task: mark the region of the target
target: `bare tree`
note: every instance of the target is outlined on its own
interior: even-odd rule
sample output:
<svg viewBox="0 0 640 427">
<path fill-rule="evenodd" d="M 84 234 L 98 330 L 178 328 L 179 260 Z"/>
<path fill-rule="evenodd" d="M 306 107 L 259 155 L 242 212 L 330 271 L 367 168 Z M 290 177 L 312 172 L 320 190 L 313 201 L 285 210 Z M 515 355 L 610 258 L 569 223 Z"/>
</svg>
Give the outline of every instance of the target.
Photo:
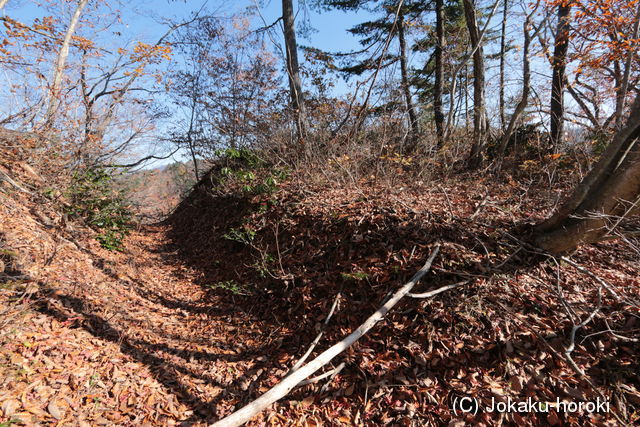
<svg viewBox="0 0 640 427">
<path fill-rule="evenodd" d="M 478 33 L 477 42 L 473 47 L 466 52 L 463 58 L 454 70 L 452 74 L 451 81 L 448 91 L 450 95 L 449 109 L 447 116 L 446 125 L 444 131 L 444 139 L 446 140 L 451 133 L 454 123 L 454 114 L 457 109 L 454 96 L 456 92 L 458 81 L 460 81 L 460 93 L 464 92 L 465 108 L 465 119 L 469 118 L 466 113 L 469 109 L 467 100 L 468 94 L 467 85 L 462 83 L 469 81 L 467 61 L 473 56 L 476 59 L 475 55 L 482 46 L 482 41 L 487 31 L 490 22 L 495 13 L 501 0 L 496 0 L 493 5 L 489 14 L 487 15 L 485 23 L 481 31 Z M 475 18 L 475 6 L 471 4 L 473 15 Z M 464 75 L 460 77 L 460 73 L 464 68 Z M 482 61 L 482 54 L 477 57 Z M 461 95 L 458 102 L 461 102 Z M 486 120 L 483 121 L 486 126 Z M 476 28 L 477 30 L 477 21 Z"/>
<path fill-rule="evenodd" d="M 282 17 L 284 28 L 284 33 L 286 52 L 286 65 L 289 84 L 291 105 L 294 111 L 299 141 L 303 141 L 306 135 L 307 131 L 306 115 L 300 75 L 297 48 L 294 14 L 292 0 L 282 0 Z"/>
<path fill-rule="evenodd" d="M 398 32 L 400 55 L 399 59 L 401 68 L 401 84 L 407 107 L 407 111 L 409 116 L 411 140 L 410 146 L 412 149 L 416 147 L 418 142 L 419 126 L 414 104 L 412 98 L 408 76 L 405 31 L 404 15 L 401 8 L 398 18 Z"/>
<path fill-rule="evenodd" d="M 630 73 L 634 56 L 636 55 L 637 47 L 628 51 L 628 55 L 625 64 L 624 74 L 616 95 L 615 123 L 618 130 L 622 125 L 622 121 L 626 97 L 628 92 Z M 640 22 L 640 3 L 639 1 L 634 23 L 633 32 L 629 40 L 634 40 L 638 38 Z M 636 47 L 637 43 L 635 43 Z"/>
<path fill-rule="evenodd" d="M 443 51 L 445 42 L 444 31 L 444 9 L 443 0 L 435 0 L 436 26 L 436 43 L 434 55 L 435 55 L 435 75 L 434 98 L 434 118 L 436 127 L 437 143 L 437 148 L 440 149 L 444 144 L 444 125 L 443 102 Z"/>
<path fill-rule="evenodd" d="M 487 124 L 485 106 L 485 86 L 484 55 L 482 47 L 482 42 L 478 25 L 476 13 L 475 0 L 463 0 L 465 19 L 473 51 L 473 60 L 474 114 L 474 121 L 473 142 L 470 155 L 468 162 L 468 166 L 472 168 L 477 168 L 482 163 L 483 157 L 482 153 L 485 143 L 487 128 Z"/>
<path fill-rule="evenodd" d="M 544 26 L 546 19 L 540 24 L 533 35 L 530 34 L 531 18 L 537 10 L 540 3 L 539 0 L 531 13 L 526 16 L 523 26 L 523 78 L 521 98 L 516 106 L 507 126 L 503 133 L 499 148 L 499 162 L 501 163 L 506 151 L 507 145 L 517 125 L 519 125 L 521 118 L 528 104 L 531 87 L 530 83 L 531 79 L 530 60 L 529 54 L 531 42 L 531 39 L 537 36 L 539 32 Z"/>
<path fill-rule="evenodd" d="M 499 106 L 500 122 L 503 133 L 506 127 L 505 110 L 505 95 L 504 91 L 505 87 L 505 70 L 506 48 L 506 32 L 508 12 L 508 0 L 504 0 L 503 13 L 501 25 L 500 54 L 499 75 L 500 75 L 499 92 Z"/>
<path fill-rule="evenodd" d="M 554 150 L 562 143 L 564 131 L 564 91 L 566 80 L 565 74 L 567 53 L 569 44 L 569 31 L 571 7 L 571 2 L 563 2 L 558 6 L 557 17 L 558 20 L 555 41 L 554 53 L 552 59 L 552 83 L 550 107 L 550 140 L 551 148 Z"/>
<path fill-rule="evenodd" d="M 47 110 L 45 116 L 45 125 L 50 126 L 58 109 L 60 93 L 65 66 L 69 53 L 72 38 L 75 32 L 83 11 L 89 2 L 89 0 L 79 0 L 66 32 L 57 56 L 53 77 L 49 92 L 49 98 Z"/>
</svg>

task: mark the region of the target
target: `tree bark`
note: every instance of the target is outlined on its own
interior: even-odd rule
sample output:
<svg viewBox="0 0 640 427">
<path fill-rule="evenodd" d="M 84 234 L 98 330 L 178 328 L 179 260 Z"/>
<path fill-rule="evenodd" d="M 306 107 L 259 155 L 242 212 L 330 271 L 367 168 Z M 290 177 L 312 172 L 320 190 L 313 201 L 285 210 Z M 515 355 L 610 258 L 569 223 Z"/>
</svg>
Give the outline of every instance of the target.
<svg viewBox="0 0 640 427">
<path fill-rule="evenodd" d="M 294 14 L 292 0 L 282 0 L 282 16 L 284 28 L 284 33 L 286 53 L 286 63 L 290 94 L 291 107 L 294 111 L 299 142 L 303 142 L 307 132 L 306 115 L 300 75 L 297 48 L 294 19 Z"/>
<path fill-rule="evenodd" d="M 619 129 L 622 125 L 622 121 L 627 93 L 628 92 L 629 80 L 633 57 L 635 56 L 637 49 L 637 42 L 636 44 L 636 48 L 631 49 L 628 54 L 625 64 L 624 75 L 623 75 L 620 87 L 616 96 L 616 101 L 615 120 L 616 128 Z M 631 40 L 635 40 L 638 38 L 640 23 L 640 3 L 639 1 L 632 32 L 629 38 Z"/>
<path fill-rule="evenodd" d="M 565 74 L 569 37 L 569 29 L 571 6 L 570 2 L 559 4 L 558 8 L 557 19 L 558 19 L 555 40 L 554 54 L 552 60 L 552 83 L 550 107 L 550 147 L 553 151 L 563 142 L 564 126 L 564 90 L 566 79 Z"/>
<path fill-rule="evenodd" d="M 471 42 L 474 50 L 473 57 L 473 71 L 474 103 L 473 109 L 474 113 L 473 134 L 473 142 L 468 163 L 469 168 L 477 168 L 482 164 L 483 158 L 483 151 L 485 144 L 486 132 L 485 89 L 484 56 L 478 26 L 476 14 L 475 0 L 463 0 L 465 19 Z"/>
<path fill-rule="evenodd" d="M 69 53 L 70 45 L 77 26 L 81 17 L 83 10 L 90 0 L 80 0 L 77 5 L 66 32 L 61 46 L 57 56 L 52 83 L 49 92 L 49 101 L 45 117 L 45 125 L 48 126 L 52 124 L 59 105 L 60 97 L 60 93 L 65 66 Z"/>
<path fill-rule="evenodd" d="M 445 41 L 444 34 L 444 11 L 443 0 L 435 0 L 436 24 L 435 68 L 434 106 L 434 117 L 436 129 L 437 145 L 438 150 L 442 148 L 444 144 L 444 125 L 443 102 L 443 50 Z"/>
<path fill-rule="evenodd" d="M 500 59 L 499 72 L 500 76 L 499 91 L 499 110 L 501 127 L 504 133 L 506 127 L 505 110 L 505 66 L 506 44 L 506 29 L 508 10 L 508 0 L 504 0 L 503 13 L 501 28 L 500 55 Z"/>
<path fill-rule="evenodd" d="M 560 253 L 573 250 L 582 244 L 597 242 L 603 238 L 620 219 L 639 211 L 640 199 L 640 147 L 638 143 L 640 136 L 640 96 L 637 96 L 625 126 L 618 131 L 598 162 L 592 170 L 576 188 L 573 193 L 557 213 L 537 227 L 536 244 L 551 253 Z"/>
<path fill-rule="evenodd" d="M 412 98 L 409 81 L 407 66 L 406 44 L 405 35 L 404 16 L 401 10 L 398 19 L 398 33 L 400 54 L 401 78 L 401 82 L 409 117 L 410 137 L 409 152 L 414 151 L 418 144 L 419 126 L 415 109 Z"/>
</svg>

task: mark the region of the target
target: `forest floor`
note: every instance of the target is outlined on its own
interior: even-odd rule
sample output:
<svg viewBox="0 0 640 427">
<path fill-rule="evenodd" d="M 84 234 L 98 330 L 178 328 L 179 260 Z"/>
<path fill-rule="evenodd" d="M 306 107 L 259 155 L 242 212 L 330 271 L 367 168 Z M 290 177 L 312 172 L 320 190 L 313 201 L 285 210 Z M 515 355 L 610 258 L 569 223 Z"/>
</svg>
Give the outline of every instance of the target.
<svg viewBox="0 0 640 427">
<path fill-rule="evenodd" d="M 166 223 L 141 228 L 128 236 L 122 253 L 102 250 L 89 229 L 68 222 L 53 203 L 3 182 L 0 194 L 0 252 L 3 263 L 0 284 L 0 423 L 32 425 L 207 425 L 247 403 L 278 382 L 312 342 L 337 297 L 339 305 L 318 348 L 320 352 L 353 330 L 420 267 L 436 244 L 442 248 L 432 270 L 416 288 L 427 290 L 463 280 L 468 283 L 431 299 L 405 301 L 368 335 L 332 363 L 345 362 L 345 368 L 331 380 L 301 387 L 251 421 L 256 425 L 500 425 L 619 425 L 640 420 L 640 345 L 632 339 L 640 328 L 638 254 L 618 240 L 585 247 L 570 256 L 572 264 L 533 252 L 517 240 L 528 233 L 526 225 L 544 217 L 564 188 L 512 179 L 487 180 L 470 175 L 404 188 L 361 182 L 347 189 L 288 184 L 269 196 L 235 197 L 193 193 Z M 474 396 L 483 406 L 512 399 L 544 402 L 605 400 L 611 404 L 604 413 L 566 412 L 552 408 L 547 412 L 457 414 L 451 408 L 457 397 Z M 30 167 L 1 168 L 17 182 L 39 185 Z M 566 356 L 573 328 L 596 312 L 576 333 L 575 350 Z"/>
</svg>

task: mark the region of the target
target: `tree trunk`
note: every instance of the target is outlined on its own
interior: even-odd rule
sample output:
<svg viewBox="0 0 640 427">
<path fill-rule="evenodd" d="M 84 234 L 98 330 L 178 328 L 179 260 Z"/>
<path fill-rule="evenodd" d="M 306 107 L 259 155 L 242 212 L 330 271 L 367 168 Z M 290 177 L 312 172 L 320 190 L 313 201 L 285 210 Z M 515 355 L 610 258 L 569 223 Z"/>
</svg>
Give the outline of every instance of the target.
<svg viewBox="0 0 640 427">
<path fill-rule="evenodd" d="M 57 56 L 52 83 L 49 92 L 49 101 L 45 117 L 45 126 L 51 126 L 58 108 L 61 88 L 65 65 L 69 54 L 70 45 L 84 8 L 88 5 L 89 0 L 80 0 L 77 5 L 66 32 L 61 46 Z"/>
<path fill-rule="evenodd" d="M 5 6 L 7 4 L 8 0 L 0 0 L 0 10 L 2 10 Z"/>
<path fill-rule="evenodd" d="M 569 30 L 571 6 L 569 1 L 558 6 L 558 11 L 557 15 L 558 21 L 555 42 L 554 54 L 552 60 L 552 85 L 550 107 L 550 148 L 555 151 L 558 146 L 563 142 L 564 126 L 564 96 L 566 60 L 569 38 Z"/>
<path fill-rule="evenodd" d="M 629 51 L 625 64 L 624 73 L 618 93 L 616 95 L 616 100 L 615 121 L 616 129 L 621 129 L 626 97 L 628 90 L 630 73 L 633 59 L 638 48 L 634 48 Z M 635 40 L 638 38 L 640 23 L 640 3 L 639 1 L 634 23 L 633 31 L 629 38 L 631 40 Z M 637 46 L 636 42 L 635 46 Z"/>
<path fill-rule="evenodd" d="M 443 50 L 445 41 L 444 34 L 444 11 L 443 0 L 435 0 L 436 24 L 435 68 L 434 106 L 434 116 L 436 128 L 437 144 L 437 150 L 441 149 L 444 144 L 444 129 L 443 98 Z"/>
<path fill-rule="evenodd" d="M 571 196 L 557 213 L 537 227 L 536 244 L 551 253 L 560 253 L 573 250 L 582 244 L 596 242 L 612 230 L 621 218 L 638 212 L 640 201 L 640 147 L 638 143 L 640 136 L 640 96 L 637 96 L 625 126 L 618 131 L 598 162 L 593 169 L 576 188 Z"/>
<path fill-rule="evenodd" d="M 306 135 L 307 129 L 305 109 L 299 67 L 294 20 L 294 14 L 292 0 L 282 0 L 282 15 L 284 27 L 284 34 L 286 51 L 287 71 L 290 93 L 291 106 L 294 111 L 299 142 L 303 142 Z"/>
<path fill-rule="evenodd" d="M 461 79 L 460 88 L 464 87 L 464 104 L 465 108 L 464 112 L 465 118 L 465 134 L 469 133 L 470 126 L 469 113 L 470 110 L 469 105 L 469 83 L 468 85 L 469 77 L 469 73 L 468 66 L 465 64 L 464 85 Z"/>
<path fill-rule="evenodd" d="M 508 0 L 504 0 L 503 13 L 501 28 L 500 55 L 499 76 L 500 74 L 499 91 L 499 110 L 501 127 L 504 133 L 506 127 L 505 110 L 505 65 L 506 43 L 506 27 L 508 11 Z"/>
<path fill-rule="evenodd" d="M 200 87 L 199 83 L 200 79 L 200 71 L 198 73 L 192 87 L 191 112 L 190 110 L 189 126 L 187 132 L 187 140 L 188 146 L 193 163 L 194 169 L 195 181 L 199 183 L 200 177 L 197 159 L 195 151 L 195 142 L 193 139 L 193 135 L 194 127 L 196 119 L 196 113 L 198 106 L 198 96 L 200 92 Z"/>
<path fill-rule="evenodd" d="M 409 116 L 410 132 L 410 142 L 408 152 L 414 151 L 418 144 L 419 126 L 415 109 L 412 98 L 409 81 L 407 66 L 406 44 L 405 35 L 404 16 L 401 11 L 397 19 L 398 25 L 398 33 L 400 53 L 401 79 L 402 89 L 404 94 L 407 107 L 407 111 Z"/>
<path fill-rule="evenodd" d="M 483 158 L 483 152 L 486 136 L 485 88 L 484 59 L 483 50 L 481 44 L 476 14 L 475 0 L 463 0 L 466 24 L 474 51 L 473 56 L 473 68 L 474 106 L 473 105 L 474 116 L 473 143 L 468 163 L 469 168 L 477 168 L 482 164 Z"/>
<path fill-rule="evenodd" d="M 533 35 L 528 32 L 531 25 L 531 18 L 537 10 L 540 4 L 540 0 L 538 0 L 532 12 L 526 16 L 523 26 L 523 38 L 524 42 L 523 49 L 523 79 L 521 99 L 516 106 L 507 126 L 503 133 L 498 152 L 498 159 L 499 163 L 498 169 L 500 169 L 503 161 L 508 143 L 516 127 L 520 122 L 522 116 L 528 104 L 529 95 L 531 90 L 530 82 L 531 77 L 529 51 L 530 51 L 531 40 L 537 36 L 544 25 L 540 25 Z"/>
<path fill-rule="evenodd" d="M 499 148 L 499 161 L 502 162 L 505 154 L 508 142 L 516 127 L 519 123 L 521 117 L 528 104 L 528 100 L 530 91 L 530 67 L 529 52 L 531 39 L 531 35 L 529 33 L 529 28 L 531 15 L 527 15 L 523 28 L 523 36 L 524 40 L 523 53 L 523 82 L 521 98 L 517 105 L 506 129 L 503 133 L 502 139 Z"/>
</svg>

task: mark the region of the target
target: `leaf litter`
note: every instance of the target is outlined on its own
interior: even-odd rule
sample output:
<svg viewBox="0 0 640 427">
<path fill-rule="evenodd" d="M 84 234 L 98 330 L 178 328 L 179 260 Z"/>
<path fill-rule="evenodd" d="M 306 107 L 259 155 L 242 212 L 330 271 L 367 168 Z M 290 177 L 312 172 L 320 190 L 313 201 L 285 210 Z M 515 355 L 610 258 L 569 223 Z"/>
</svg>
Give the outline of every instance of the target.
<svg viewBox="0 0 640 427">
<path fill-rule="evenodd" d="M 563 356 L 575 318 L 584 320 L 596 306 L 598 282 L 565 263 L 558 264 L 525 250 L 500 231 L 526 236 L 526 225 L 544 217 L 550 208 L 542 191 L 529 188 L 526 198 L 513 179 L 498 183 L 458 176 L 433 186 L 397 189 L 362 181 L 352 189 L 302 186 L 292 180 L 272 195 L 237 197 L 196 189 L 165 223 L 141 228 L 128 237 L 124 253 L 105 252 L 81 224 L 66 224 L 56 208 L 21 194 L 2 195 L 0 238 L 4 249 L 13 251 L 22 280 L 7 280 L 0 292 L 1 325 L 0 338 L 0 421 L 31 425 L 206 425 L 246 404 L 278 382 L 304 352 L 321 328 L 336 294 L 342 297 L 316 352 L 342 338 L 382 303 L 386 295 L 414 273 L 437 241 L 443 250 L 420 290 L 464 280 L 469 284 L 433 299 L 406 301 L 341 358 L 347 365 L 323 390 L 323 382 L 301 387 L 250 422 L 255 425 L 498 425 L 502 424 L 561 425 L 615 425 L 620 421 L 637 422 L 640 403 L 637 341 L 618 337 L 638 337 L 638 309 L 605 294 L 601 314 L 578 332 L 572 359 L 587 375 L 581 378 Z M 602 395 L 611 403 L 611 414 L 572 413 L 455 415 L 450 408 L 453 397 L 474 396 L 487 405 L 492 399 L 593 400 Z M 638 298 L 637 261 L 618 240 L 581 248 L 571 259 L 612 285 L 627 301 Z M 247 244 L 223 238 L 232 229 L 250 229 L 256 236 Z M 233 282 L 244 286 L 251 294 L 237 294 L 214 284 Z M 571 317 L 561 302 L 569 303 Z"/>
</svg>

